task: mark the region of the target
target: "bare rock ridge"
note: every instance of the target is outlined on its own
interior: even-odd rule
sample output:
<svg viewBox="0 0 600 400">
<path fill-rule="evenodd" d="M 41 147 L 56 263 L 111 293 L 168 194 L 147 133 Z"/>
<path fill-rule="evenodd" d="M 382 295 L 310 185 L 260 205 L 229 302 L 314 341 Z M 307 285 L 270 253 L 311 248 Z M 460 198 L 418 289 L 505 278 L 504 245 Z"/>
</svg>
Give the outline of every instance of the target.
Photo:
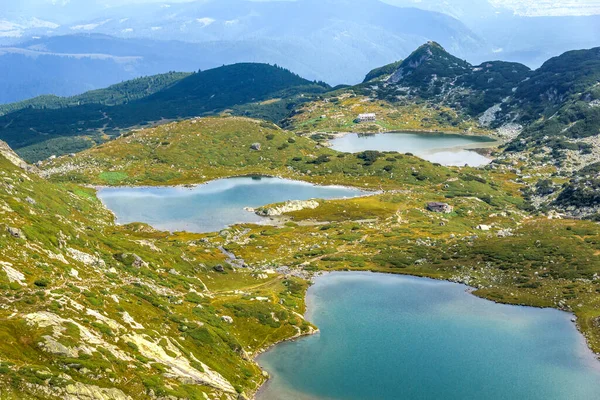
<svg viewBox="0 0 600 400">
<path fill-rule="evenodd" d="M 39 173 L 38 169 L 28 164 L 17 155 L 8 144 L 1 140 L 0 141 L 0 155 L 4 156 L 6 159 L 16 166 L 26 171 L 30 172 Z"/>
</svg>

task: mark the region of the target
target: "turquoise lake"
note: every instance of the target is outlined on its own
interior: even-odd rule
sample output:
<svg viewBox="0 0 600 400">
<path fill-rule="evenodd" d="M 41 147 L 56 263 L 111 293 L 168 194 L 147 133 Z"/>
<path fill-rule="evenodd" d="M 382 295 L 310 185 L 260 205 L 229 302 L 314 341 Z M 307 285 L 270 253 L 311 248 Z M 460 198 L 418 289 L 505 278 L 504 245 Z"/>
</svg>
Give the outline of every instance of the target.
<svg viewBox="0 0 600 400">
<path fill-rule="evenodd" d="M 103 188 L 98 191 L 98 196 L 107 207 L 116 214 L 118 224 L 125 224 L 135 222 L 144 222 L 160 230 L 171 231 L 185 231 L 198 233 L 218 231 L 236 223 L 262 223 L 265 219 L 244 209 L 292 200 L 325 199 L 355 197 L 367 193 L 358 189 L 336 186 L 318 186 L 303 182 L 275 178 L 259 177 L 240 177 L 213 181 L 191 188 L 177 187 Z"/>
<path fill-rule="evenodd" d="M 448 166 L 462 166 L 467 165 L 475 167 L 489 164 L 492 160 L 469 149 L 487 147 L 497 142 L 488 138 L 453 134 L 431 134 L 399 133 L 365 134 L 352 133 L 331 140 L 330 144 L 333 149 L 343 152 L 354 153 L 370 150 L 383 151 L 394 151 L 402 153 L 411 153 L 428 161 Z"/>
<path fill-rule="evenodd" d="M 258 400 L 322 400 L 461 399 L 509 400 L 516 399 L 539 400 L 588 400 L 600 398 L 600 365 L 571 321 L 572 315 L 555 310 L 501 305 L 472 296 L 464 285 L 419 278 L 369 273 L 333 273 L 316 279 L 316 284 L 309 289 L 307 318 L 320 328 L 320 334 L 280 344 L 258 358 L 260 364 L 272 377 L 257 396 Z"/>
</svg>

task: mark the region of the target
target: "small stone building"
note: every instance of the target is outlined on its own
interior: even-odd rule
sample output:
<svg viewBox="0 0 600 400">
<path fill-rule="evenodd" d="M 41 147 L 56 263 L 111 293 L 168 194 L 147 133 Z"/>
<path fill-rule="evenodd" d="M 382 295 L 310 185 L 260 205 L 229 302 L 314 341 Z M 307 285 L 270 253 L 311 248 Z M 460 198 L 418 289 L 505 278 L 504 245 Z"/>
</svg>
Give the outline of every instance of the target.
<svg viewBox="0 0 600 400">
<path fill-rule="evenodd" d="M 376 114 L 374 113 L 366 113 L 364 114 L 359 114 L 355 122 L 359 123 L 366 122 L 372 122 L 376 121 Z"/>
<path fill-rule="evenodd" d="M 453 207 L 450 205 L 446 203 L 436 202 L 431 202 L 427 204 L 427 209 L 430 211 L 440 213 L 450 213 L 453 211 Z"/>
</svg>

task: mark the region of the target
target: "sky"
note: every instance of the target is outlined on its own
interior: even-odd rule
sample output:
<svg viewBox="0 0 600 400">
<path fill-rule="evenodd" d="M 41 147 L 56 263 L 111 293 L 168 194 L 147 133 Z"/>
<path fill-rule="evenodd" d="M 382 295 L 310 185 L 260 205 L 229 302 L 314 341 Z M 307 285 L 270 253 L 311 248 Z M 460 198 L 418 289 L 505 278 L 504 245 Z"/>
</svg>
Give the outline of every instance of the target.
<svg viewBox="0 0 600 400">
<path fill-rule="evenodd" d="M 481 3 L 488 2 L 497 8 L 512 11 L 517 15 L 530 16 L 549 16 L 572 15 L 600 15 L 600 0 L 471 0 L 467 2 L 464 0 L 383 0 L 390 3 L 396 3 L 400 5 L 412 5 L 416 7 L 423 6 L 430 9 L 439 5 L 443 8 L 451 8 L 458 5 L 462 7 L 467 3 Z M 194 0 L 95 0 L 110 7 L 115 6 L 134 4 L 155 3 L 166 3 L 189 2 Z M 32 8 L 26 4 L 36 4 L 44 3 L 58 5 L 72 4 L 83 5 L 91 0 L 18 0 L 18 4 L 22 4 L 21 8 Z M 255 1 L 273 1 L 271 0 L 252 0 Z"/>
</svg>

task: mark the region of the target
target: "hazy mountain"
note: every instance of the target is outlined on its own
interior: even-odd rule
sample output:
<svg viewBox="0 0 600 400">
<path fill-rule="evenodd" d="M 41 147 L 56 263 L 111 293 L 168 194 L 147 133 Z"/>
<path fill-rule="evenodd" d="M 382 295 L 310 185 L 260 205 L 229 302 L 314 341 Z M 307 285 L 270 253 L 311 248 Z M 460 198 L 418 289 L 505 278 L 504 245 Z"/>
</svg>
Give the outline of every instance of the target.
<svg viewBox="0 0 600 400">
<path fill-rule="evenodd" d="M 382 0 L 388 3 L 402 7 L 416 7 L 426 10 L 442 12 L 459 20 L 478 35 L 484 39 L 497 59 L 523 63 L 532 68 L 537 68 L 546 60 L 570 50 L 590 48 L 600 44 L 600 4 L 596 1 L 549 1 L 539 2 L 508 0 L 483 0 L 477 1 L 465 0 Z M 484 59 L 490 59 L 489 55 Z"/>
<path fill-rule="evenodd" d="M 5 79 L 0 88 L 0 101 L 7 102 L 44 94 L 72 95 L 143 75 L 162 73 L 172 70 L 190 71 L 241 62 L 265 62 L 284 66 L 310 79 L 321 80 L 334 84 L 360 82 L 366 71 L 404 57 L 420 44 L 434 39 L 460 57 L 472 57 L 488 50 L 483 41 L 459 21 L 444 14 L 412 8 L 399 8 L 374 0 L 313 0 L 261 2 L 239 0 L 211 1 L 174 4 L 147 4 L 96 10 L 95 18 L 66 23 L 56 22 L 56 29 L 43 28 L 44 37 L 0 47 L 0 72 L 4 72 Z M 27 29 L 19 28 L 15 34 L 27 36 Z M 110 35 L 114 38 L 101 37 L 96 34 Z"/>
<path fill-rule="evenodd" d="M 419 45 L 430 40 L 436 41 L 453 54 L 474 64 L 492 59 L 519 62 L 535 68 L 549 58 L 573 49 L 594 47 L 600 34 L 600 16 L 529 17 L 516 15 L 508 3 L 482 1 L 474 3 L 464 0 L 386 0 L 389 4 L 375 0 L 310 0 L 261 2 L 241 0 L 210 0 L 176 3 L 133 4 L 119 7 L 107 7 L 104 1 L 91 1 L 86 8 L 82 1 L 60 2 L 29 0 L 25 3 L 0 5 L 5 20 L 0 22 L 0 44 L 4 38 L 5 47 L 0 48 L 0 102 L 11 102 L 45 94 L 69 96 L 141 76 L 169 72 L 202 70 L 239 62 L 264 62 L 283 66 L 309 79 L 325 81 L 333 85 L 359 83 L 367 71 L 406 57 Z"/>
<path fill-rule="evenodd" d="M 46 96 L 22 103 L 3 107 L 0 119 L 0 138 L 10 144 L 18 153 L 29 161 L 36 161 L 54 154 L 62 154 L 80 151 L 106 139 L 107 135 L 113 137 L 125 129 L 165 120 L 200 116 L 230 109 L 235 113 L 268 119 L 283 119 L 294 105 L 294 101 L 306 101 L 314 93 L 321 93 L 330 88 L 322 83 L 317 84 L 302 78 L 286 69 L 265 64 L 246 64 L 225 66 L 192 74 L 167 74 L 123 83 L 104 90 L 99 90 L 72 98 L 61 98 Z M 261 106 L 262 100 L 279 100 Z M 236 106 L 249 105 L 237 113 Z"/>
</svg>

